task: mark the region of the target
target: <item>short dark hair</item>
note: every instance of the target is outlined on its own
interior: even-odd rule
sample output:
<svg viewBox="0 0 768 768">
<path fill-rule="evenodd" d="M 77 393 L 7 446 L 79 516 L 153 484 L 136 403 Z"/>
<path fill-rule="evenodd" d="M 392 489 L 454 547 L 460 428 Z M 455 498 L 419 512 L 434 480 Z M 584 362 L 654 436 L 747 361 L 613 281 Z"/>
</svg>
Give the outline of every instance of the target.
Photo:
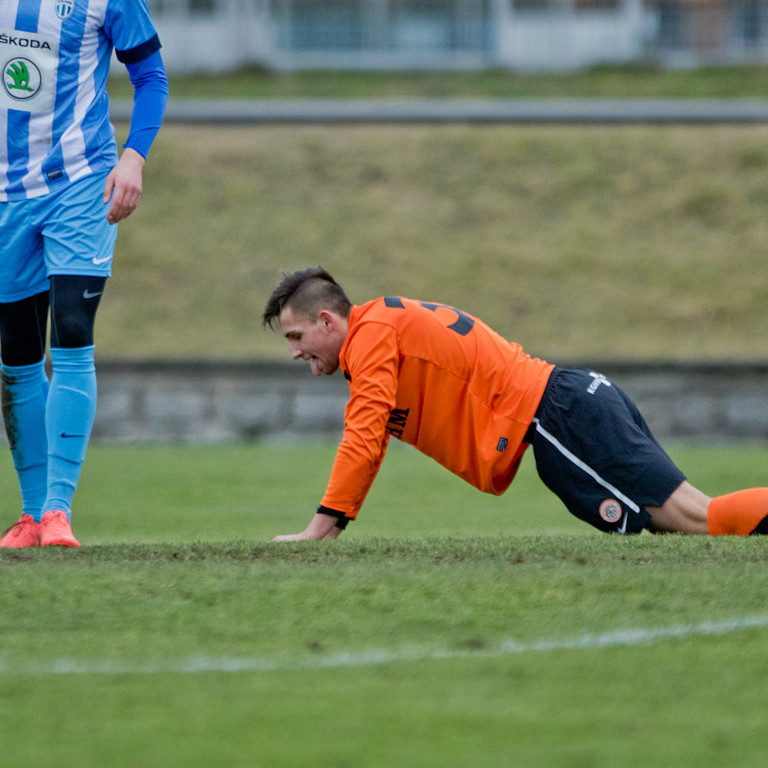
<svg viewBox="0 0 768 768">
<path fill-rule="evenodd" d="M 329 309 L 346 318 L 349 314 L 352 304 L 343 289 L 325 269 L 318 266 L 283 274 L 283 279 L 272 292 L 266 304 L 262 317 L 263 326 L 275 329 L 281 312 L 290 303 L 293 313 L 315 320 L 322 309 Z"/>
</svg>

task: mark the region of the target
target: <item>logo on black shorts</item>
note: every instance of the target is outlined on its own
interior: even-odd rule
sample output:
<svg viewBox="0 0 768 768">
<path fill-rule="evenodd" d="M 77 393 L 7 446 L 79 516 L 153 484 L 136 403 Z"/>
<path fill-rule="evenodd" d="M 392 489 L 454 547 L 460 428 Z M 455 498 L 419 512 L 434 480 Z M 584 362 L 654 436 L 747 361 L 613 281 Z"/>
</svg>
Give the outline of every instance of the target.
<svg viewBox="0 0 768 768">
<path fill-rule="evenodd" d="M 600 386 L 604 385 L 611 388 L 611 382 L 602 374 L 593 371 L 588 374 L 593 378 L 587 389 L 588 394 L 594 395 Z"/>
<path fill-rule="evenodd" d="M 622 508 L 620 503 L 614 499 L 606 499 L 600 504 L 599 511 L 600 517 L 606 522 L 610 524 L 618 522 L 622 516 Z"/>
</svg>

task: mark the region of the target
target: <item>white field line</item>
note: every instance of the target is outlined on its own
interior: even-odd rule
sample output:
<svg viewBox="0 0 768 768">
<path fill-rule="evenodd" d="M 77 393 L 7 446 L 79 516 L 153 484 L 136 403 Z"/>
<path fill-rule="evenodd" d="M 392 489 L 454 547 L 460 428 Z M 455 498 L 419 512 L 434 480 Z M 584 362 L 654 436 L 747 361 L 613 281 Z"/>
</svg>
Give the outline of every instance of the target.
<svg viewBox="0 0 768 768">
<path fill-rule="evenodd" d="M 360 652 L 314 653 L 290 658 L 272 657 L 235 657 L 199 656 L 174 659 L 141 660 L 99 659 L 84 660 L 61 658 L 19 663 L 0 661 L 0 674 L 29 676 L 34 675 L 132 675 L 218 673 L 246 673 L 377 666 L 392 663 L 468 658 L 496 658 L 513 655 L 559 651 L 604 649 L 616 647 L 650 646 L 669 640 L 682 640 L 695 637 L 721 636 L 736 632 L 768 627 L 768 614 L 749 617 L 676 625 L 664 628 L 630 628 L 601 633 L 588 633 L 564 639 L 542 639 L 526 642 L 505 639 L 494 648 L 477 650 L 467 649 L 433 649 L 405 648 L 398 650 L 373 650 Z"/>
</svg>

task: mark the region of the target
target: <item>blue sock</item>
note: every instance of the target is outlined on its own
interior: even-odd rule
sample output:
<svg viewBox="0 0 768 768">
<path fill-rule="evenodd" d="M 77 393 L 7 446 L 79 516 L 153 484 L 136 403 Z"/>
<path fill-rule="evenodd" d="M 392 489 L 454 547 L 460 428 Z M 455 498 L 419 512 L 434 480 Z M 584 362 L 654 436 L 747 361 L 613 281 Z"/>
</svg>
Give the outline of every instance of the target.
<svg viewBox="0 0 768 768">
<path fill-rule="evenodd" d="M 22 513 L 32 515 L 37 522 L 41 519 L 43 502 L 47 491 L 47 441 L 45 425 L 46 396 L 48 382 L 43 359 L 39 363 L 25 366 L 2 366 L 2 407 L 7 436 L 19 482 L 22 501 Z"/>
<path fill-rule="evenodd" d="M 47 403 L 46 424 L 48 439 L 48 492 L 42 510 L 61 510 L 70 514 L 72 502 L 84 460 L 96 412 L 96 377 L 93 346 L 77 348 L 51 348 L 53 371 Z"/>
</svg>

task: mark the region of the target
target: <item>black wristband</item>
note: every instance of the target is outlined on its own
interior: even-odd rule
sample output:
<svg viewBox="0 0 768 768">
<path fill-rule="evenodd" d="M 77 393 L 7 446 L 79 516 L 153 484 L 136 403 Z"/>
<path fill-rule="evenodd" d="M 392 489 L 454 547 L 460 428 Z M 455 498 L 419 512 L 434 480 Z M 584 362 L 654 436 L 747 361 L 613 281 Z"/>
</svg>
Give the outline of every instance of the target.
<svg viewBox="0 0 768 768">
<path fill-rule="evenodd" d="M 352 518 L 348 518 L 345 513 L 320 505 L 317 510 L 318 514 L 323 514 L 337 518 L 336 527 L 342 530 L 345 529 Z"/>
</svg>

